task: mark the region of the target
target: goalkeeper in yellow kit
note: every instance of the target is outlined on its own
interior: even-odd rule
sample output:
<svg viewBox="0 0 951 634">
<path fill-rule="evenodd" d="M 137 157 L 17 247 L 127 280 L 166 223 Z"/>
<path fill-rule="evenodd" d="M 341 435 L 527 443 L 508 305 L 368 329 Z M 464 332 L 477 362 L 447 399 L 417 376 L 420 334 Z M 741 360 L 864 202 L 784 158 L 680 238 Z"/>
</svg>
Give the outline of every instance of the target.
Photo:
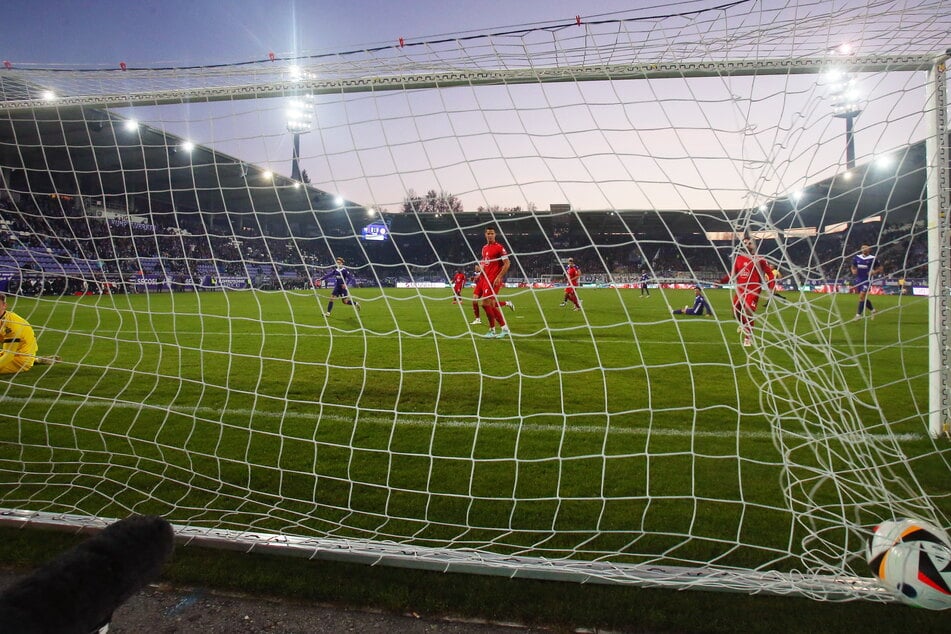
<svg viewBox="0 0 951 634">
<path fill-rule="evenodd" d="M 6 296 L 0 292 L 0 374 L 27 371 L 35 364 L 44 365 L 51 365 L 61 360 L 58 356 L 50 357 L 40 357 L 36 355 L 38 347 L 35 335 L 31 326 L 27 321 L 7 308 Z"/>
</svg>

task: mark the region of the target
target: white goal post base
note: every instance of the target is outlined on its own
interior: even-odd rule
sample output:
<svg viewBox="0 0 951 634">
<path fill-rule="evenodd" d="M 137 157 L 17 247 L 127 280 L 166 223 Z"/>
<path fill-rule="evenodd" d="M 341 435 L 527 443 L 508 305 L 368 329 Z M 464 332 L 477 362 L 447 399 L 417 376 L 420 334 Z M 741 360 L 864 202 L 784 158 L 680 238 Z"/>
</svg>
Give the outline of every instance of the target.
<svg viewBox="0 0 951 634">
<path fill-rule="evenodd" d="M 626 564 L 556 560 L 537 557 L 512 556 L 462 549 L 431 548 L 369 540 L 309 538 L 258 532 L 199 528 L 173 524 L 177 544 L 253 553 L 276 554 L 301 558 L 398 567 L 449 573 L 463 573 L 540 580 L 634 586 L 648 588 L 686 589 L 780 596 L 798 596 L 829 601 L 864 600 L 893 603 L 898 601 L 872 578 L 745 570 L 710 567 L 694 568 L 648 564 Z M 0 526 L 15 528 L 33 528 L 87 534 L 96 534 L 118 519 L 91 518 L 86 516 L 0 509 Z"/>
</svg>

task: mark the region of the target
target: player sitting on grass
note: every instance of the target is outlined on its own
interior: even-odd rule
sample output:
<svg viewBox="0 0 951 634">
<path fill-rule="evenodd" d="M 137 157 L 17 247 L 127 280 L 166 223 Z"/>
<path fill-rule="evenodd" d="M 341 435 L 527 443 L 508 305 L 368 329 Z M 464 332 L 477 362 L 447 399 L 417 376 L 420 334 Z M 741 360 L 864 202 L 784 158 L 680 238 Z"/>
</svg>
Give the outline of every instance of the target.
<svg viewBox="0 0 951 634">
<path fill-rule="evenodd" d="M 673 310 L 673 314 L 678 315 L 682 314 L 685 315 L 712 315 L 713 313 L 711 306 L 703 294 L 700 285 L 695 285 L 695 295 L 694 304 L 691 306 L 686 306 L 682 309 L 677 309 Z"/>
<path fill-rule="evenodd" d="M 60 356 L 42 357 L 36 355 L 38 346 L 33 329 L 27 321 L 15 313 L 8 310 L 5 294 L 0 293 L 0 339 L 0 373 L 14 373 L 28 371 L 35 365 L 53 365 L 61 360 Z"/>
</svg>

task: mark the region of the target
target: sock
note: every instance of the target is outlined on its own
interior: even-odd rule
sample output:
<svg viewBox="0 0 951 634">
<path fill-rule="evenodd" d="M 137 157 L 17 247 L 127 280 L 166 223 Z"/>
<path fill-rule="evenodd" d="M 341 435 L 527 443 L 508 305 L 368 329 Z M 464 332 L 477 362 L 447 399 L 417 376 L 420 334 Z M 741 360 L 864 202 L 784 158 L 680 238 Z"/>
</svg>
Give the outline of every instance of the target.
<svg viewBox="0 0 951 634">
<path fill-rule="evenodd" d="M 500 307 L 497 304 L 493 309 L 495 313 L 495 322 L 504 327 L 506 326 L 506 323 Z"/>
</svg>

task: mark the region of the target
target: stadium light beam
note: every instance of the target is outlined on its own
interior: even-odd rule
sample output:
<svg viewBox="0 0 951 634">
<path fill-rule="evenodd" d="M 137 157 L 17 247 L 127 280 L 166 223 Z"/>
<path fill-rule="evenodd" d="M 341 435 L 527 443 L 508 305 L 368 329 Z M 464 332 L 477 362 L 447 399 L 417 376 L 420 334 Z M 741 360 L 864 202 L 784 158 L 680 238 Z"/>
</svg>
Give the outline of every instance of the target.
<svg viewBox="0 0 951 634">
<path fill-rule="evenodd" d="M 288 105 L 286 128 L 293 136 L 293 142 L 291 180 L 301 181 L 301 172 L 299 163 L 300 157 L 300 136 L 313 130 L 315 107 L 313 94 L 304 94 L 291 99 Z"/>
<path fill-rule="evenodd" d="M 862 111 L 861 96 L 855 86 L 855 78 L 849 73 L 833 67 L 823 76 L 830 96 L 833 112 L 833 117 L 844 119 L 846 124 L 846 160 L 847 170 L 855 169 L 855 147 L 854 120 Z"/>
</svg>

